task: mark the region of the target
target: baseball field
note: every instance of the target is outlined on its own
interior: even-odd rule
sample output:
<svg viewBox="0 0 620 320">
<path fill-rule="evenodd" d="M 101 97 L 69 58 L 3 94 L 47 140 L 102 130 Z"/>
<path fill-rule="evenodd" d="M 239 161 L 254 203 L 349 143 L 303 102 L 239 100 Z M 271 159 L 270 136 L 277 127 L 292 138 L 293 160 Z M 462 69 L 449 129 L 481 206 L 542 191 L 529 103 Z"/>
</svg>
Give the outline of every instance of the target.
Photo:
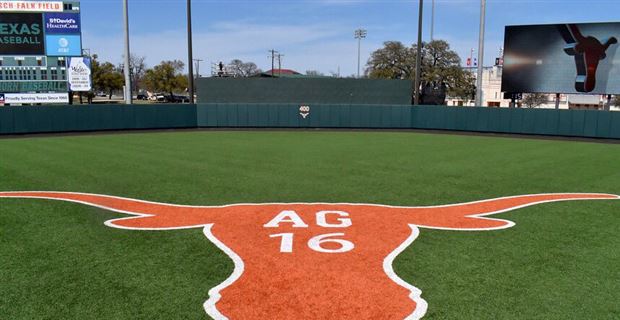
<svg viewBox="0 0 620 320">
<path fill-rule="evenodd" d="M 484 231 L 462 231 L 420 227 L 415 241 L 394 252 L 393 270 L 402 281 L 399 286 L 380 275 L 366 276 L 364 270 L 374 271 L 375 260 L 352 265 L 338 260 L 340 278 L 321 279 L 323 263 L 365 250 L 344 226 L 357 227 L 361 218 L 332 208 L 323 225 L 339 220 L 341 228 L 317 233 L 339 232 L 342 246 L 318 246 L 297 233 L 291 226 L 306 224 L 318 231 L 319 214 L 303 212 L 279 220 L 284 231 L 272 231 L 259 242 L 246 241 L 245 273 L 239 273 L 239 261 L 228 251 L 245 237 L 222 235 L 230 248 L 213 239 L 223 232 L 214 221 L 212 234 L 205 228 L 170 228 L 166 230 L 134 230 L 103 224 L 109 220 L 129 217 L 132 212 L 147 214 L 166 211 L 155 204 L 143 210 L 128 204 L 83 200 L 61 201 L 20 197 L 3 199 L 0 194 L 0 319 L 206 319 L 216 314 L 233 319 L 234 310 L 283 300 L 296 305 L 314 304 L 320 307 L 290 310 L 284 304 L 278 312 L 267 315 L 256 312 L 256 318 L 336 319 L 341 318 L 394 318 L 389 305 L 361 304 L 365 287 L 370 295 L 411 309 L 411 318 L 436 319 L 616 319 L 620 318 L 620 199 L 585 196 L 583 201 L 541 202 L 530 206 L 515 206 L 508 210 L 495 210 L 493 218 L 511 221 L 516 224 Z M 404 207 L 437 206 L 521 195 L 568 193 L 620 195 L 620 144 L 499 137 L 398 132 L 260 131 L 183 131 L 0 139 L 0 192 L 49 191 L 97 194 L 180 205 L 221 206 L 234 204 L 297 203 L 375 204 Z M 267 264 L 255 270 L 249 256 L 264 257 L 277 255 L 288 259 L 282 281 L 272 287 L 251 280 L 254 270 L 268 272 L 281 266 Z M 364 235 L 367 246 L 383 244 L 397 229 L 369 227 L 355 232 Z M 241 208 L 224 212 L 235 218 L 230 227 L 243 227 L 252 220 Z M 389 214 L 367 207 L 377 225 L 394 218 Z M 421 296 L 413 305 L 404 289 L 408 284 L 422 291 Z M 381 280 L 395 285 L 387 295 L 374 288 Z M 192 207 L 182 207 L 176 221 L 187 219 Z M 344 316 L 328 315 L 324 306 L 342 311 Z M 315 285 L 324 280 L 335 284 L 324 290 Z M 388 271 L 382 255 L 376 266 Z M 268 225 L 275 212 L 259 223 Z M 295 266 L 296 256 L 307 263 Z M 241 284 L 253 289 L 241 291 Z M 223 295 L 219 302 L 212 295 Z"/>
</svg>

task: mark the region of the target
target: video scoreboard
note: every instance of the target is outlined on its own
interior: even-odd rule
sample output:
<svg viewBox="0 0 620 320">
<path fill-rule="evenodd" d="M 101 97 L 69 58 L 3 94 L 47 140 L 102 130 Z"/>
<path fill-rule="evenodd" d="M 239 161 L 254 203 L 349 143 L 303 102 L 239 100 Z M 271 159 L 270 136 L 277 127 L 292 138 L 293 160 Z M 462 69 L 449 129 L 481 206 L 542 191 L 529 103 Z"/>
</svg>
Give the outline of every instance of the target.
<svg viewBox="0 0 620 320">
<path fill-rule="evenodd" d="M 0 0 L 0 94 L 6 104 L 34 103 L 68 102 L 70 63 L 73 57 L 82 59 L 82 46 L 80 6 L 80 1 L 30 1 Z M 91 62 L 86 58 L 89 68 Z"/>
</svg>

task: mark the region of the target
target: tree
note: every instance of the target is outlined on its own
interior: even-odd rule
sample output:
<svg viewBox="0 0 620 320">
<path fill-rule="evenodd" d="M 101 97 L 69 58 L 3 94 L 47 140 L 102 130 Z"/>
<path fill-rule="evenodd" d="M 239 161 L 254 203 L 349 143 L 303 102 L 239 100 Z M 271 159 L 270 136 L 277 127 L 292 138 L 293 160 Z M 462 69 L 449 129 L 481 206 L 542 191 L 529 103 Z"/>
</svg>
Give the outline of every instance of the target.
<svg viewBox="0 0 620 320">
<path fill-rule="evenodd" d="M 130 74 L 132 85 L 132 92 L 138 92 L 139 90 L 147 69 L 145 61 L 147 57 L 143 56 L 139 56 L 132 54 L 130 54 L 129 64 L 130 68 Z"/>
<path fill-rule="evenodd" d="M 528 94 L 524 94 L 523 97 L 522 101 L 521 101 L 524 106 L 528 108 L 535 108 L 539 106 L 548 102 L 548 98 L 547 94 L 541 93 L 530 93 Z"/>
<path fill-rule="evenodd" d="M 188 86 L 188 80 L 186 75 L 182 74 L 182 71 L 184 67 L 184 63 L 181 61 L 176 60 L 172 61 L 163 61 L 152 69 L 147 70 L 144 77 L 144 84 L 148 90 L 156 92 L 165 92 L 171 95 L 176 91 L 185 91 Z"/>
<path fill-rule="evenodd" d="M 370 78 L 379 79 L 413 79 L 415 75 L 415 51 L 412 51 L 412 48 L 405 47 L 401 42 L 395 41 L 384 42 L 384 47 L 373 52 L 367 63 L 367 68 L 365 72 Z"/>
<path fill-rule="evenodd" d="M 466 99 L 471 98 L 471 94 L 474 90 L 474 75 L 462 69 L 460 58 L 456 52 L 451 50 L 448 42 L 441 40 L 436 40 L 429 43 L 423 43 L 421 65 L 421 82 L 426 83 L 433 83 L 440 87 L 444 84 L 449 96 Z M 394 79 L 414 79 L 417 51 L 417 44 L 407 48 L 401 42 L 391 41 L 384 43 L 384 47 L 373 52 L 367 64 L 366 74 L 371 78 Z"/>
<path fill-rule="evenodd" d="M 307 70 L 306 73 L 307 76 L 324 76 L 324 74 L 319 71 L 315 70 Z"/>
<path fill-rule="evenodd" d="M 110 100 L 112 95 L 115 90 L 119 90 L 123 88 L 124 84 L 124 79 L 122 74 L 117 70 L 113 64 L 109 62 L 105 62 L 101 63 L 98 61 L 98 57 L 95 53 L 92 58 L 91 67 L 91 72 L 93 79 L 93 86 L 94 90 L 100 91 L 107 92 Z"/>
<path fill-rule="evenodd" d="M 462 100 L 475 99 L 476 89 L 475 83 L 476 79 L 473 73 L 462 69 L 460 68 L 450 68 L 445 72 L 446 79 L 445 81 L 448 87 L 448 95 L 451 97 L 462 99 Z"/>
<path fill-rule="evenodd" d="M 461 60 L 457 53 L 451 50 L 448 42 L 441 40 L 435 40 L 427 44 L 423 43 L 422 58 L 422 71 L 421 78 L 423 82 L 427 82 L 442 83 L 446 85 L 448 96 L 464 99 L 472 98 L 472 92 L 475 91 L 475 78 L 473 73 L 466 71 L 461 68 Z"/>
<path fill-rule="evenodd" d="M 129 61 L 130 71 L 131 86 L 132 92 L 138 92 L 140 88 L 142 82 L 147 68 L 145 63 L 146 57 L 144 56 L 138 56 L 131 53 Z M 117 68 L 119 72 L 124 74 L 124 63 L 125 62 L 119 64 Z M 124 61 L 124 55 L 122 60 Z"/>
<path fill-rule="evenodd" d="M 244 62 L 238 59 L 233 59 L 229 65 L 230 71 L 234 77 L 250 77 L 258 74 L 262 72 L 255 63 L 251 62 Z"/>
</svg>

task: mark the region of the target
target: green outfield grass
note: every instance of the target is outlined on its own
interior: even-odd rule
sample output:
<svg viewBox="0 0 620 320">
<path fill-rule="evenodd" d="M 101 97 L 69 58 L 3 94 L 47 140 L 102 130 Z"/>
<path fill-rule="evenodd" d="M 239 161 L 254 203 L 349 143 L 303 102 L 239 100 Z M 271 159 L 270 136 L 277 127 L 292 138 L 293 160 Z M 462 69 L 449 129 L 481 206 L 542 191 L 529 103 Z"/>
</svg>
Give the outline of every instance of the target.
<svg viewBox="0 0 620 320">
<path fill-rule="evenodd" d="M 0 191 L 37 190 L 89 192 L 180 204 L 213 205 L 246 202 L 356 202 L 398 205 L 436 205 L 523 194 L 562 192 L 596 192 L 620 194 L 620 145 L 579 142 L 388 132 L 184 132 L 0 139 Z M 205 238 L 201 229 L 166 231 L 128 231 L 106 227 L 102 222 L 123 215 L 77 204 L 45 200 L 0 199 L 0 319 L 207 319 L 202 306 L 209 290 L 231 274 L 234 263 Z M 620 308 L 620 201 L 574 201 L 538 205 L 495 216 L 517 222 L 515 227 L 499 231 L 465 232 L 421 229 L 421 236 L 395 260 L 394 269 L 403 279 L 421 289 L 429 305 L 426 319 L 619 319 Z"/>
</svg>

